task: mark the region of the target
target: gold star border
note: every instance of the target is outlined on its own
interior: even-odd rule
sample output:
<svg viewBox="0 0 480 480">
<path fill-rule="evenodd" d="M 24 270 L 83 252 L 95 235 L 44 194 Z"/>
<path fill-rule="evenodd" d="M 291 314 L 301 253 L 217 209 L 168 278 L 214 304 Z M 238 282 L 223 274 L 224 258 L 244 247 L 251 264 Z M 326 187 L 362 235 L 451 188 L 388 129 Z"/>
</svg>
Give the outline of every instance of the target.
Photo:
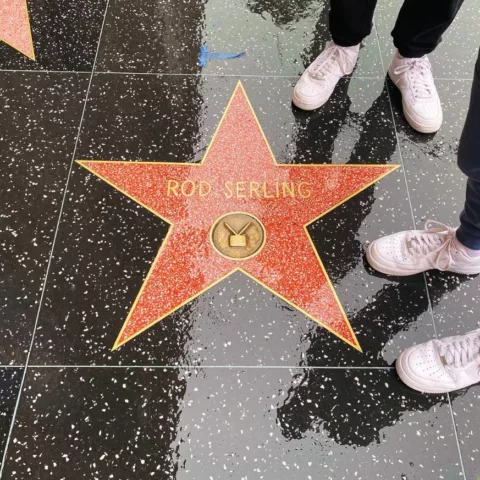
<svg viewBox="0 0 480 480">
<path fill-rule="evenodd" d="M 89 168 L 88 164 L 101 162 L 106 163 L 120 163 L 129 164 L 136 163 L 149 164 L 178 165 L 178 162 L 143 162 L 88 160 L 77 160 L 76 162 L 117 190 L 161 219 L 169 225 L 167 234 L 152 264 L 139 292 L 119 333 L 112 349 L 114 351 L 126 343 L 155 325 L 227 278 L 237 272 L 241 272 L 259 284 L 297 310 L 358 351 L 363 353 L 359 343 L 355 344 L 342 337 L 327 325 L 269 287 L 262 282 L 239 267 L 234 269 L 224 276 L 215 281 L 150 324 L 146 326 L 127 339 L 120 341 L 123 333 L 151 275 L 155 265 L 171 232 L 173 224 L 149 207 Z M 333 168 L 328 164 L 279 164 L 276 159 L 242 83 L 239 80 L 236 86 L 205 153 L 199 163 L 181 163 L 188 166 L 201 167 L 208 155 L 238 89 L 241 89 L 246 99 L 275 166 L 280 168 L 289 167 Z M 402 166 L 398 164 L 392 164 L 390 170 L 373 181 L 367 184 L 343 200 L 304 225 L 305 232 L 317 259 L 320 267 L 331 290 L 353 338 L 357 339 L 338 296 L 309 233 L 306 228 L 358 194 Z M 371 164 L 367 165 L 353 164 L 342 164 L 341 167 L 374 168 L 384 169 L 386 165 Z"/>
</svg>

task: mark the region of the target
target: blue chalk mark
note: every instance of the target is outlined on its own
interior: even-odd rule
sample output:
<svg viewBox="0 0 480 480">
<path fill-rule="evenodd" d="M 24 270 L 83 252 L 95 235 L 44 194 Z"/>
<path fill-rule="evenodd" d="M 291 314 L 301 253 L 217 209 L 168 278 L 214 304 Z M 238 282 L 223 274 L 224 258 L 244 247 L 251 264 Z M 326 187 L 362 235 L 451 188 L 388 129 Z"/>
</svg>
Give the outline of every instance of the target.
<svg viewBox="0 0 480 480">
<path fill-rule="evenodd" d="M 205 67 L 208 63 L 209 60 L 214 59 L 231 59 L 244 57 L 246 53 L 245 52 L 239 53 L 220 53 L 210 52 L 207 45 L 202 45 L 200 48 L 199 63 L 200 67 Z"/>
</svg>

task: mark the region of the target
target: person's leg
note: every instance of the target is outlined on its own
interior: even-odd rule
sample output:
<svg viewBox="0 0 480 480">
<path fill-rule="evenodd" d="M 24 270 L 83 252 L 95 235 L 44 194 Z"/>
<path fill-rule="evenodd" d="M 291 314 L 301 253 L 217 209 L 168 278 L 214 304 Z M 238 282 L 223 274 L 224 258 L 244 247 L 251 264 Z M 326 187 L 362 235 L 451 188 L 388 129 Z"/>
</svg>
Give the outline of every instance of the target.
<svg viewBox="0 0 480 480">
<path fill-rule="evenodd" d="M 478 383 L 480 379 L 479 371 L 480 359 L 480 328 L 464 335 L 435 340 L 411 347 L 402 353 L 396 363 L 396 369 L 401 380 L 415 390 L 431 393 L 448 393 Z M 478 274 L 480 267 L 480 198 L 480 51 L 476 65 L 469 110 L 459 145 L 458 160 L 459 167 L 468 177 L 465 209 L 461 215 L 461 225 L 449 246 L 445 242 L 441 248 L 448 250 L 449 259 L 454 265 L 459 257 L 463 258 L 463 266 L 479 264 Z M 402 251 L 402 256 L 409 249 L 409 242 L 415 241 L 415 234 L 409 234 L 405 237 L 407 249 Z M 424 257 L 428 256 L 428 248 L 424 242 Z M 437 251 L 432 243 L 433 254 Z M 426 243 L 431 243 L 424 235 Z M 400 238 L 396 242 L 397 246 Z M 475 273 L 473 268 L 471 273 Z"/>
<path fill-rule="evenodd" d="M 403 57 L 412 58 L 419 58 L 432 52 L 441 41 L 441 37 L 453 21 L 464 0 L 405 0 L 397 19 L 396 24 L 392 32 L 394 43 L 399 52 Z"/>
<path fill-rule="evenodd" d="M 405 0 L 392 33 L 394 43 L 397 48 L 389 69 L 389 76 L 402 93 L 402 103 L 404 115 L 411 126 L 416 130 L 423 133 L 432 133 L 438 131 L 444 118 L 439 95 L 436 89 L 430 63 L 426 55 L 434 50 L 441 40 L 441 36 L 453 21 L 464 0 Z"/>
<path fill-rule="evenodd" d="M 461 215 L 461 225 L 457 232 L 457 239 L 468 248 L 480 252 L 480 53 L 476 64 L 469 110 L 460 142 L 458 156 L 458 165 L 463 172 L 468 178 L 465 208 Z"/>
<path fill-rule="evenodd" d="M 329 28 L 332 38 L 336 45 L 343 47 L 348 47 L 355 46 L 361 43 L 364 38 L 370 34 L 372 29 L 374 12 L 377 0 L 331 0 L 330 5 Z"/>
<path fill-rule="evenodd" d="M 314 110 L 325 104 L 332 94 L 339 80 L 343 77 L 352 73 L 357 62 L 361 42 L 371 32 L 373 15 L 377 0 L 331 0 L 331 5 L 329 25 L 333 41 L 328 43 L 323 51 L 307 68 L 297 83 L 293 93 L 293 103 L 299 108 L 306 110 Z"/>
<path fill-rule="evenodd" d="M 480 114 L 480 53 L 476 64 L 469 110 L 460 141 L 458 156 L 459 169 L 468 176 L 468 181 L 465 208 L 461 215 L 461 225 L 458 230 L 444 226 L 433 226 L 424 230 L 403 232 L 378 239 L 369 246 L 367 252 L 367 259 L 371 266 L 382 273 L 401 276 L 410 275 L 434 268 L 467 274 L 480 274 Z"/>
</svg>

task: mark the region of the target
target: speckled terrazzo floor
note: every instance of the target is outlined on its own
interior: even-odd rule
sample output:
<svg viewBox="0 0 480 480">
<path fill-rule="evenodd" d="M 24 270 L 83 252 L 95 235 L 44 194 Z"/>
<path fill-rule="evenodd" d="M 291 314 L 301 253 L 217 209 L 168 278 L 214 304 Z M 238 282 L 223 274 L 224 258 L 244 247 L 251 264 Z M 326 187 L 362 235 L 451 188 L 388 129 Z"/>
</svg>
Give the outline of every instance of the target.
<svg viewBox="0 0 480 480">
<path fill-rule="evenodd" d="M 480 476 L 480 385 L 445 396 L 423 396 L 401 384 L 392 365 L 405 347 L 434 337 L 461 333 L 480 327 L 479 279 L 436 272 L 400 280 L 376 274 L 364 261 L 365 245 L 380 236 L 434 219 L 455 225 L 463 204 L 465 180 L 456 167 L 456 151 L 468 103 L 473 67 L 479 44 L 480 0 L 466 2 L 432 59 L 446 119 L 436 135 L 417 135 L 403 119 L 399 94 L 384 77 L 392 48 L 389 35 L 400 1 L 379 1 L 374 32 L 365 40 L 355 74 L 341 82 L 327 106 L 309 114 L 291 107 L 291 93 L 297 77 L 329 39 L 325 1 L 197 0 L 39 0 L 27 2 L 35 62 L 0 40 L 0 413 L 1 479 L 315 480 L 319 479 L 478 480 Z M 208 237 L 210 226 L 224 209 L 248 211 L 264 221 L 267 239 L 262 250 L 239 269 L 215 253 Z M 153 174 L 152 162 L 170 162 L 165 174 Z M 207 53 L 245 53 L 240 58 L 214 59 Z M 307 255 L 309 237 L 323 265 Z M 156 259 L 161 245 L 170 256 L 161 266 Z M 331 191 L 317 191 L 326 175 Z M 180 233 L 169 230 L 169 223 L 182 225 Z M 300 227 L 324 213 L 304 231 Z M 22 48 L 30 48 L 23 31 Z"/>
</svg>

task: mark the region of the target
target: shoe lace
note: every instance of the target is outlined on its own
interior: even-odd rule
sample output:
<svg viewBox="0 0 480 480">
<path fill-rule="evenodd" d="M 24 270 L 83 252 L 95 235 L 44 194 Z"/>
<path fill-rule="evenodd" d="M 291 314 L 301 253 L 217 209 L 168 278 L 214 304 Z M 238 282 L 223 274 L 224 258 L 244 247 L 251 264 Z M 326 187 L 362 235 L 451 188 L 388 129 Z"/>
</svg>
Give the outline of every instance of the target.
<svg viewBox="0 0 480 480">
<path fill-rule="evenodd" d="M 424 56 L 425 57 L 408 59 L 405 63 L 395 68 L 394 73 L 398 75 L 400 74 L 407 73 L 412 83 L 412 88 L 416 98 L 431 98 L 433 94 L 431 68 L 431 64 L 428 58 Z"/>
<path fill-rule="evenodd" d="M 325 49 L 317 61 L 313 62 L 309 69 L 309 72 L 311 76 L 319 80 L 324 80 L 326 75 L 331 74 L 338 74 L 338 68 L 342 72 L 348 71 L 352 66 L 352 61 L 344 49 L 335 44 L 332 44 Z"/>
<path fill-rule="evenodd" d="M 452 228 L 440 222 L 430 220 L 425 223 L 425 232 L 411 232 L 407 234 L 406 243 L 407 252 L 412 256 L 421 255 L 427 255 L 433 252 L 438 253 L 435 263 L 435 267 L 439 270 L 444 271 L 449 269 L 453 261 L 453 251 L 455 250 L 454 239 L 455 229 Z"/>
<path fill-rule="evenodd" d="M 467 337 L 461 340 L 456 340 L 446 344 L 444 342 L 439 352 L 446 365 L 457 367 L 462 367 L 476 359 L 480 359 L 480 334 L 475 337 Z"/>
</svg>

